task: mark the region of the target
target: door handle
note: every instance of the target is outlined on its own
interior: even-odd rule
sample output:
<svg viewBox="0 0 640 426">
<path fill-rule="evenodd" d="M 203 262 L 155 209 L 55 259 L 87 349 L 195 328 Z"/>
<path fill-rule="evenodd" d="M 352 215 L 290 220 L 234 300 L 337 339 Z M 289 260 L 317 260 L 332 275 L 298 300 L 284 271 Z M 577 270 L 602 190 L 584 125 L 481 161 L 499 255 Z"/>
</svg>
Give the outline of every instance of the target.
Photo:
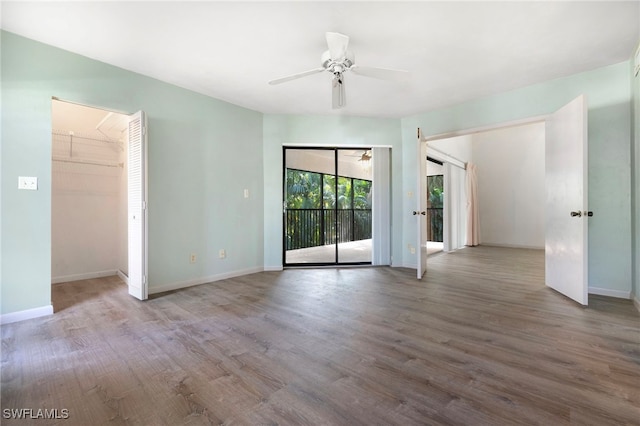
<svg viewBox="0 0 640 426">
<path fill-rule="evenodd" d="M 411 213 L 415 216 L 416 215 L 426 215 L 426 212 L 424 211 L 414 211 Z"/>
<path fill-rule="evenodd" d="M 594 213 L 591 211 L 583 211 L 585 212 L 579 211 L 573 211 L 570 213 L 571 217 L 579 217 L 583 216 L 588 217 L 593 217 Z"/>
</svg>

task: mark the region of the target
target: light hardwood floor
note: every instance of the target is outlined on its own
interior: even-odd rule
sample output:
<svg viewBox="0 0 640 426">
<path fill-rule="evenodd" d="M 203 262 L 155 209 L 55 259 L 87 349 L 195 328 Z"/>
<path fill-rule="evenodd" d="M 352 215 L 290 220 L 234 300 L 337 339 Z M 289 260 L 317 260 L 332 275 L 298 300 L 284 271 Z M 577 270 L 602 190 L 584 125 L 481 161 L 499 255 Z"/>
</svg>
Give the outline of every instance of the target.
<svg viewBox="0 0 640 426">
<path fill-rule="evenodd" d="M 116 277 L 53 286 L 54 316 L 2 326 L 1 408 L 69 409 L 69 420 L 10 421 L 2 418 L 2 424 L 119 425 L 301 424 L 310 425 L 443 425 L 567 424 L 598 425 L 640 424 L 640 316 L 630 301 L 592 296 L 586 309 L 543 286 L 544 257 L 542 251 L 476 247 L 430 258 L 426 281 L 415 281 L 414 270 L 400 268 L 310 269 L 255 274 L 159 295 L 143 303 L 128 297 L 126 288 Z"/>
</svg>

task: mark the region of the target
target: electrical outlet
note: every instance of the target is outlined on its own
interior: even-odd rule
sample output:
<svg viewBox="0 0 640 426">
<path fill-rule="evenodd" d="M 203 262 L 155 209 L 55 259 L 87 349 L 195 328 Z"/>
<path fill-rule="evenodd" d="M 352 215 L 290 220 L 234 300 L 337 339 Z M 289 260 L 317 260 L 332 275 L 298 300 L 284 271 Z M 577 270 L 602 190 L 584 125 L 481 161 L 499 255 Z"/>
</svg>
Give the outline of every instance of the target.
<svg viewBox="0 0 640 426">
<path fill-rule="evenodd" d="M 249 198 L 249 189 L 244 189 L 244 198 Z"/>
<path fill-rule="evenodd" d="M 31 190 L 37 190 L 38 188 L 38 178 L 36 177 L 28 177 L 20 176 L 18 179 L 18 189 Z"/>
<path fill-rule="evenodd" d="M 410 252 L 411 254 L 415 254 L 416 252 L 416 251 L 415 247 L 411 246 L 410 248 Z"/>
<path fill-rule="evenodd" d="M 219 258 L 221 259 L 225 259 L 226 257 L 226 251 L 224 249 L 220 249 L 219 252 Z"/>
<path fill-rule="evenodd" d="M 190 262 L 191 264 L 196 263 L 197 257 L 195 253 L 191 253 L 190 256 Z"/>
</svg>

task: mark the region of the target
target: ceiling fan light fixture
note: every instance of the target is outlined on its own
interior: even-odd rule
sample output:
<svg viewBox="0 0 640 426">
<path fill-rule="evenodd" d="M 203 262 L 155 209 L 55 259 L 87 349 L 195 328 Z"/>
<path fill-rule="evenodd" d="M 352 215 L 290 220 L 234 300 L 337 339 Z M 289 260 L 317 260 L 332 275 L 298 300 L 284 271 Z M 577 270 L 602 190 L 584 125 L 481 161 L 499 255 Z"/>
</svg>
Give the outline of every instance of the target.
<svg viewBox="0 0 640 426">
<path fill-rule="evenodd" d="M 335 66 L 340 65 L 344 70 L 348 70 L 355 62 L 355 55 L 351 51 L 347 51 L 343 59 L 338 59 L 332 58 L 329 49 L 323 53 L 321 57 L 321 61 L 322 67 L 328 71 L 333 72 Z"/>
<path fill-rule="evenodd" d="M 306 71 L 274 80 L 269 81 L 269 84 L 274 85 L 286 82 L 325 71 L 331 72 L 334 76 L 332 87 L 332 106 L 334 110 L 346 106 L 346 100 L 343 74 L 350 70 L 355 74 L 385 80 L 403 80 L 409 74 L 405 71 L 371 67 L 363 67 L 355 65 L 355 56 L 352 51 L 347 50 L 349 43 L 349 37 L 340 33 L 326 32 L 326 38 L 329 49 L 322 53 L 321 58 L 321 68 Z"/>
</svg>

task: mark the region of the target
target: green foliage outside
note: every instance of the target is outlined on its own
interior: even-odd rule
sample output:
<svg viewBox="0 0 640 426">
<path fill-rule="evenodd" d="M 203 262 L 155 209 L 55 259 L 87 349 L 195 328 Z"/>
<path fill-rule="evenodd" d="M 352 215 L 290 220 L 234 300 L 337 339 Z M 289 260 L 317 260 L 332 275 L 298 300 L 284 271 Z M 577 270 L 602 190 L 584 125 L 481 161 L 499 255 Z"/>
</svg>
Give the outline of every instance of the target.
<svg viewBox="0 0 640 426">
<path fill-rule="evenodd" d="M 430 241 L 434 241 L 443 242 L 443 216 L 442 212 L 444 191 L 443 186 L 443 175 L 427 176 L 428 196 L 427 204 L 428 210 L 428 220 L 429 222 L 428 237 Z"/>
<path fill-rule="evenodd" d="M 292 209 L 332 209 L 336 208 L 336 202 L 338 209 L 352 209 L 351 199 L 353 194 L 353 209 L 371 209 L 371 190 L 372 182 L 367 180 L 355 179 L 339 176 L 336 195 L 336 176 L 292 169 L 287 169 L 287 178 L 286 207 Z M 320 199 L 321 195 L 320 187 L 322 181 L 322 203 Z"/>
<path fill-rule="evenodd" d="M 320 189 L 321 175 L 317 173 L 287 169 L 287 174 L 286 183 L 287 187 L 286 194 L 286 204 L 287 208 L 300 209 L 317 209 L 321 208 L 321 202 L 320 198 L 321 194 Z"/>
<path fill-rule="evenodd" d="M 371 181 L 339 176 L 336 189 L 336 176 L 293 169 L 286 169 L 286 195 L 285 204 L 287 209 L 286 230 L 286 249 L 289 250 L 347 241 L 371 238 Z"/>
<path fill-rule="evenodd" d="M 428 207 L 433 208 L 443 208 L 443 175 L 437 175 L 433 176 L 428 176 L 427 180 L 428 182 Z"/>
</svg>

